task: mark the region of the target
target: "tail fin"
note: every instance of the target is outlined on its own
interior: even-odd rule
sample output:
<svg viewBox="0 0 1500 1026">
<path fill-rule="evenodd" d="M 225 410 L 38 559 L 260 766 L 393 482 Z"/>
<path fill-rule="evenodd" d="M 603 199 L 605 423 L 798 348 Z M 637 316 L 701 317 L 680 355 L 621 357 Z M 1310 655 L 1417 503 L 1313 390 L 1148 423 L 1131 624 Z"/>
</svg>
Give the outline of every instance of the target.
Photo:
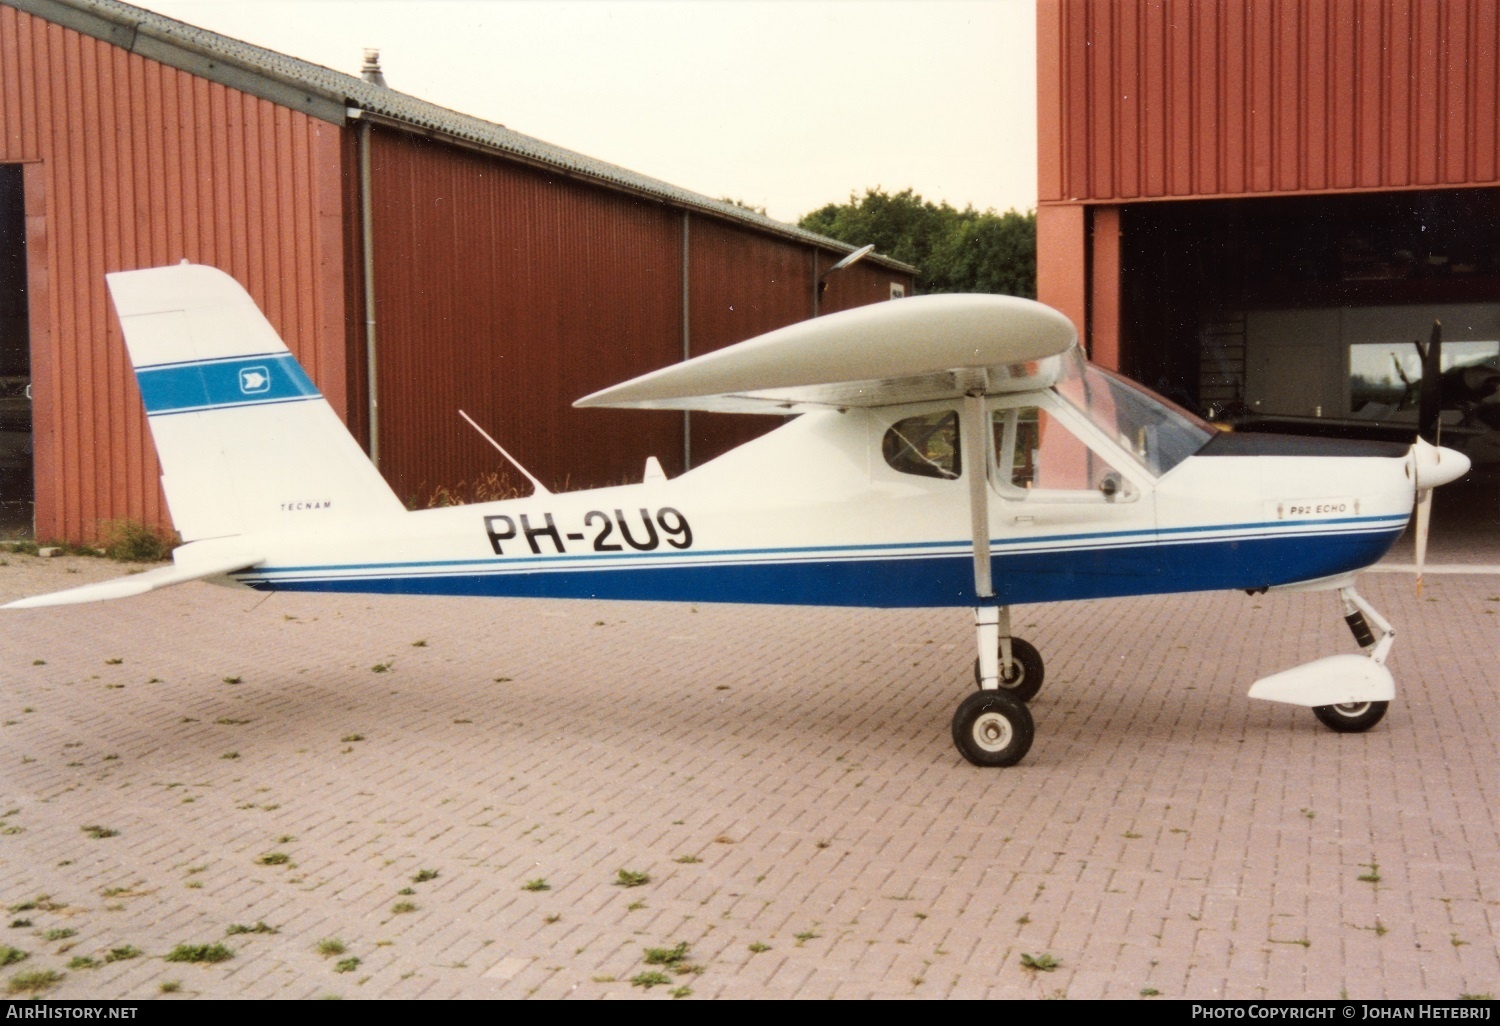
<svg viewBox="0 0 1500 1026">
<path fill-rule="evenodd" d="M 110 274 L 106 278 L 123 330 L 163 471 L 162 483 L 175 527 L 186 541 L 250 534 L 270 528 L 293 527 L 401 512 L 403 507 L 252 300 L 235 279 L 213 267 L 186 264 Z"/>
</svg>

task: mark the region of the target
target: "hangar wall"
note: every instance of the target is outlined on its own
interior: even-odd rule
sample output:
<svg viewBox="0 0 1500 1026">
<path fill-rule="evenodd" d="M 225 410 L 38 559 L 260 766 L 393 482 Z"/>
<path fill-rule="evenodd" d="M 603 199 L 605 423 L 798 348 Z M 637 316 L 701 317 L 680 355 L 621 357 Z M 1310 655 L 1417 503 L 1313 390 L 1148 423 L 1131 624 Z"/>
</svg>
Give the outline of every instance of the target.
<svg viewBox="0 0 1500 1026">
<path fill-rule="evenodd" d="M 452 487 L 504 462 L 455 412 L 464 409 L 550 488 L 598 487 L 638 479 L 646 457 L 656 455 L 671 476 L 776 427 L 777 417 L 572 409 L 574 399 L 629 378 L 813 316 L 891 298 L 891 269 L 860 263 L 829 278 L 827 291 L 815 299 L 816 281 L 841 255 L 755 232 L 699 212 L 684 211 L 438 143 L 399 130 L 378 127 L 371 130 L 379 405 L 382 427 L 379 466 L 401 499 L 425 504 L 437 487 Z"/>
<path fill-rule="evenodd" d="M 342 273 L 342 161 L 337 127 L 197 77 L 8 6 L 0 5 L 0 162 L 23 165 L 37 492 L 34 527 L 39 538 L 96 538 L 99 521 L 120 518 L 166 524 L 155 455 L 123 346 L 102 285 L 106 271 L 188 260 L 218 265 L 243 282 L 325 393 L 340 407 L 345 401 L 345 312 Z"/>
<path fill-rule="evenodd" d="M 454 486 L 503 461 L 455 412 L 463 408 L 551 489 L 617 483 L 624 467 L 638 468 L 651 453 L 659 455 L 669 472 L 680 472 L 681 418 L 673 413 L 573 410 L 573 399 L 681 358 L 681 215 L 671 209 L 428 141 L 394 129 L 373 130 L 372 188 L 375 224 L 375 283 L 381 423 L 400 427 L 381 433 L 380 468 L 400 498 L 425 500 L 437 486 Z"/>
<path fill-rule="evenodd" d="M 1490 0 L 1341 0 L 1337 2 L 1238 0 L 1040 0 L 1038 28 L 1040 87 L 1047 94 L 1039 137 L 1039 190 L 1041 202 L 1124 200 L 1341 190 L 1438 187 L 1498 180 L 1500 132 L 1497 128 L 1497 83 L 1500 79 L 1500 9 Z"/>
</svg>

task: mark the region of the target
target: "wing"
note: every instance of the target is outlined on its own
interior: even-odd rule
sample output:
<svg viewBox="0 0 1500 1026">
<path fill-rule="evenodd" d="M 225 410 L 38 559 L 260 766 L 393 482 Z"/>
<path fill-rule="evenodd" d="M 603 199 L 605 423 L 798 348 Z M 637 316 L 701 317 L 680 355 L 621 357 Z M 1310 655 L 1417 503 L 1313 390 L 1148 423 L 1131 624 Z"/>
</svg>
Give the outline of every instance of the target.
<svg viewBox="0 0 1500 1026">
<path fill-rule="evenodd" d="M 1042 304 L 1015 297 L 987 295 L 934 295 L 873 304 L 800 322 L 596 392 L 575 402 L 576 407 L 622 407 L 783 414 L 816 408 L 873 406 L 1046 387 L 1057 374 L 1057 358 L 1076 345 L 1076 330 L 1064 315 Z"/>
</svg>

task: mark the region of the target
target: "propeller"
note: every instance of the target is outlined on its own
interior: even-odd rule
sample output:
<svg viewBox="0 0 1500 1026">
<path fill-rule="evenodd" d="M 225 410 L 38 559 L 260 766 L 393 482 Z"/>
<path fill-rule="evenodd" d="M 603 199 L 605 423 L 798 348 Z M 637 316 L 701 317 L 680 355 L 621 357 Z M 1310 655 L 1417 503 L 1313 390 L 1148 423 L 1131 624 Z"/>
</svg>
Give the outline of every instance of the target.
<svg viewBox="0 0 1500 1026">
<path fill-rule="evenodd" d="M 1463 454 L 1441 446 L 1441 414 L 1443 398 L 1442 359 L 1442 325 L 1435 319 L 1428 343 L 1413 342 L 1421 359 L 1418 411 L 1418 436 L 1414 449 L 1414 475 L 1417 494 L 1415 552 L 1417 593 L 1420 597 L 1432 509 L 1432 489 L 1463 477 L 1471 468 L 1471 461 Z"/>
<path fill-rule="evenodd" d="M 1416 594 L 1419 599 L 1422 594 L 1423 578 L 1432 504 L 1432 489 L 1418 487 L 1416 507 L 1415 565 L 1416 569 Z"/>
<path fill-rule="evenodd" d="M 1413 342 L 1421 361 L 1421 375 L 1419 381 L 1417 435 L 1433 445 L 1439 445 L 1441 428 L 1440 418 L 1442 403 L 1442 370 L 1441 361 L 1442 339 L 1442 328 L 1440 320 L 1434 320 L 1429 342 L 1425 346 L 1419 341 Z"/>
<path fill-rule="evenodd" d="M 1417 439 L 1413 447 L 1414 481 L 1417 495 L 1416 514 L 1415 559 L 1417 594 L 1421 594 L 1432 507 L 1432 492 L 1434 488 L 1461 478 L 1470 470 L 1471 462 L 1465 455 L 1440 446 L 1442 393 L 1441 362 L 1442 332 L 1440 321 L 1434 321 L 1430 338 L 1425 347 L 1420 341 L 1414 342 L 1422 363 L 1419 394 Z"/>
</svg>

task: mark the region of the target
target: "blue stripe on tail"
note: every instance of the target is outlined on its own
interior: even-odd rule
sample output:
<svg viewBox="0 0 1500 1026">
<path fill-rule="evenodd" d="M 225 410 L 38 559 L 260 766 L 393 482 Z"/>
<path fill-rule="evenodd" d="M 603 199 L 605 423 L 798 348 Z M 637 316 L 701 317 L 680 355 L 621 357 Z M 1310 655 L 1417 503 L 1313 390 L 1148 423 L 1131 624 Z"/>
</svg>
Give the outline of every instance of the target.
<svg viewBox="0 0 1500 1026">
<path fill-rule="evenodd" d="M 288 351 L 248 356 L 147 366 L 136 368 L 137 379 L 148 416 L 152 416 L 232 408 L 268 403 L 281 403 L 320 398 L 320 393 Z"/>
</svg>

